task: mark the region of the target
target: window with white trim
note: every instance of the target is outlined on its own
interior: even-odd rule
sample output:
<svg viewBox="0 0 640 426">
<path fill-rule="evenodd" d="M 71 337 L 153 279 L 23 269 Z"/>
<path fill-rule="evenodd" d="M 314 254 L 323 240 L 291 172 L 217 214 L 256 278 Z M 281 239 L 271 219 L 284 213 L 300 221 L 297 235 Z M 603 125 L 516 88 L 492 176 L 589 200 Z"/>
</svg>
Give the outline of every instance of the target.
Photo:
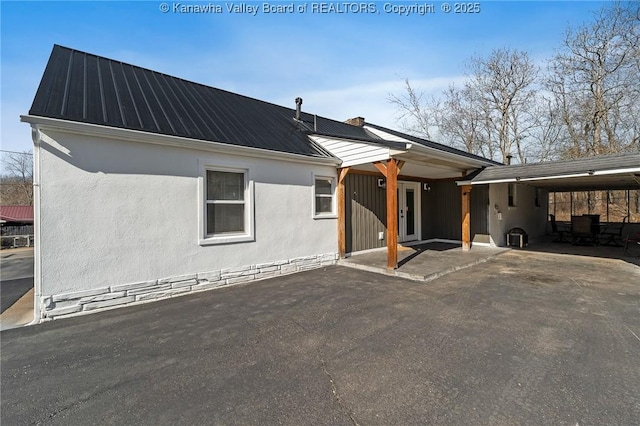
<svg viewBox="0 0 640 426">
<path fill-rule="evenodd" d="M 240 169 L 206 168 L 204 172 L 204 189 L 203 229 L 202 236 L 204 237 L 203 244 L 227 243 L 253 240 L 252 192 L 247 170 Z"/>
<path fill-rule="evenodd" d="M 335 211 L 334 195 L 335 189 L 335 179 L 331 177 L 314 176 L 314 214 L 316 217 L 327 216 L 335 216 Z"/>
</svg>

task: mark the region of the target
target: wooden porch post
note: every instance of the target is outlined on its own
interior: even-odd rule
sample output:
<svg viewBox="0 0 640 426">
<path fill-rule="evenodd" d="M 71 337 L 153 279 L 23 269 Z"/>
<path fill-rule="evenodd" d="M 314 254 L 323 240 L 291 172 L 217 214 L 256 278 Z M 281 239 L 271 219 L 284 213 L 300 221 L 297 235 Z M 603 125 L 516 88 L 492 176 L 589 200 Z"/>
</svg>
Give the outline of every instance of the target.
<svg viewBox="0 0 640 426">
<path fill-rule="evenodd" d="M 346 210 L 345 187 L 344 180 L 349 170 L 349 166 L 345 168 L 339 168 L 338 171 L 337 197 L 338 231 L 338 250 L 340 258 L 344 258 L 346 253 Z"/>
<path fill-rule="evenodd" d="M 469 251 L 471 247 L 470 217 L 470 194 L 472 187 L 471 185 L 461 185 L 462 199 L 462 247 L 463 251 Z"/>
<path fill-rule="evenodd" d="M 388 258 L 387 269 L 396 269 L 397 265 L 398 220 L 397 178 L 398 173 L 396 160 L 392 158 L 387 161 L 386 174 L 386 197 L 387 219 L 387 244 Z"/>
</svg>

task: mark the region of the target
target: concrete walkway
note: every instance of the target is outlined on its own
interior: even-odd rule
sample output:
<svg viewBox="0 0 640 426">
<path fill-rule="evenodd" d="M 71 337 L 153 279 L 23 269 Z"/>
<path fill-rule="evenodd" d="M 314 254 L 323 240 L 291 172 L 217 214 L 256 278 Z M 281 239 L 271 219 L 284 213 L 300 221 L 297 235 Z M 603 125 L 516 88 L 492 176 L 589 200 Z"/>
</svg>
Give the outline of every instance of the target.
<svg viewBox="0 0 640 426">
<path fill-rule="evenodd" d="M 357 253 L 345 259 L 340 260 L 339 265 L 399 277 L 416 281 L 430 281 L 456 271 L 468 268 L 485 262 L 492 258 L 509 250 L 505 248 L 496 248 L 480 246 L 474 246 L 470 251 L 464 252 L 459 244 L 439 242 L 432 242 L 423 244 L 410 246 L 399 246 L 398 255 L 398 267 L 395 271 L 387 269 L 387 254 L 386 249 L 382 249 L 363 253 Z"/>
</svg>

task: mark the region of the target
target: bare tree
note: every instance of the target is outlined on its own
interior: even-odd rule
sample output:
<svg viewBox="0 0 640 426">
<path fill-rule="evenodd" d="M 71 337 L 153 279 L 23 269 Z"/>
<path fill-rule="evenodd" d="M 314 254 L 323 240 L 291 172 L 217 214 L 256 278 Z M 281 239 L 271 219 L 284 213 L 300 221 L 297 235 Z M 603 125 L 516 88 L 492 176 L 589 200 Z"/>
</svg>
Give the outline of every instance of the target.
<svg viewBox="0 0 640 426">
<path fill-rule="evenodd" d="M 451 86 L 442 94 L 441 100 L 432 98 L 425 102 L 423 94 L 417 91 L 406 80 L 406 93 L 402 97 L 391 95 L 390 99 L 400 110 L 404 128 L 429 137 L 433 129 L 437 129 L 438 135 L 451 145 L 490 158 L 505 161 L 515 148 L 521 162 L 525 161 L 530 134 L 536 122 L 533 116 L 535 100 L 534 84 L 536 80 L 538 71 L 526 52 L 506 49 L 496 49 L 487 58 L 475 57 L 469 61 L 467 80 L 461 87 Z"/>
<path fill-rule="evenodd" d="M 423 136 L 430 140 L 431 136 L 431 131 L 430 129 L 437 126 L 436 114 L 439 109 L 439 102 L 433 97 L 426 101 L 424 93 L 416 91 L 411 85 L 408 79 L 405 79 L 405 94 L 398 96 L 393 94 L 389 94 L 388 100 L 397 107 L 402 128 L 410 133 Z"/>
<path fill-rule="evenodd" d="M 550 62 L 547 88 L 554 96 L 561 112 L 562 122 L 566 135 L 564 155 L 568 157 L 577 157 L 619 152 L 637 148 L 640 110 L 639 45 L 640 6 L 636 3 L 615 3 L 597 11 L 593 22 L 578 28 L 568 28 L 561 49 Z"/>
<path fill-rule="evenodd" d="M 515 147 L 520 162 L 525 162 L 524 148 L 527 137 L 527 132 L 531 126 L 531 112 L 529 107 L 535 103 L 533 87 L 537 77 L 538 69 L 533 63 L 526 52 L 506 49 L 496 49 L 487 58 L 477 57 L 472 58 L 469 64 L 471 72 L 468 85 L 484 102 L 486 106 L 484 113 L 487 118 L 487 125 L 494 137 L 490 142 L 495 143 L 503 161 L 510 155 Z"/>
<path fill-rule="evenodd" d="M 6 174 L 2 178 L 1 204 L 5 205 L 33 205 L 33 158 L 30 152 L 25 151 L 23 152 L 3 152 L 3 156 L 2 163 Z"/>
</svg>

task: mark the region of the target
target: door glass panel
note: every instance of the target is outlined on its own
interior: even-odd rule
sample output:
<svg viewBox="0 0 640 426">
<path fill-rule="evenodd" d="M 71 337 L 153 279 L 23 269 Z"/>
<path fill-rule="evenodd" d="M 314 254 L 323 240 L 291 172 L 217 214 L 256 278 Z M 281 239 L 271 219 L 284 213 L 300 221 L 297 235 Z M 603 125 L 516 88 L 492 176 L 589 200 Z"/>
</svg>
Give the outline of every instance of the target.
<svg viewBox="0 0 640 426">
<path fill-rule="evenodd" d="M 403 216 L 402 202 L 400 189 L 397 189 L 397 199 L 398 205 L 397 203 L 398 208 L 397 219 L 397 232 L 400 239 L 401 241 L 402 239 L 402 223 L 401 219 Z M 400 184 L 399 187 L 401 187 Z"/>
<path fill-rule="evenodd" d="M 407 189 L 405 197 L 407 198 L 405 203 L 406 209 L 405 213 L 406 233 L 407 236 L 415 234 L 415 213 L 414 209 L 415 205 L 414 198 L 414 189 Z"/>
</svg>

